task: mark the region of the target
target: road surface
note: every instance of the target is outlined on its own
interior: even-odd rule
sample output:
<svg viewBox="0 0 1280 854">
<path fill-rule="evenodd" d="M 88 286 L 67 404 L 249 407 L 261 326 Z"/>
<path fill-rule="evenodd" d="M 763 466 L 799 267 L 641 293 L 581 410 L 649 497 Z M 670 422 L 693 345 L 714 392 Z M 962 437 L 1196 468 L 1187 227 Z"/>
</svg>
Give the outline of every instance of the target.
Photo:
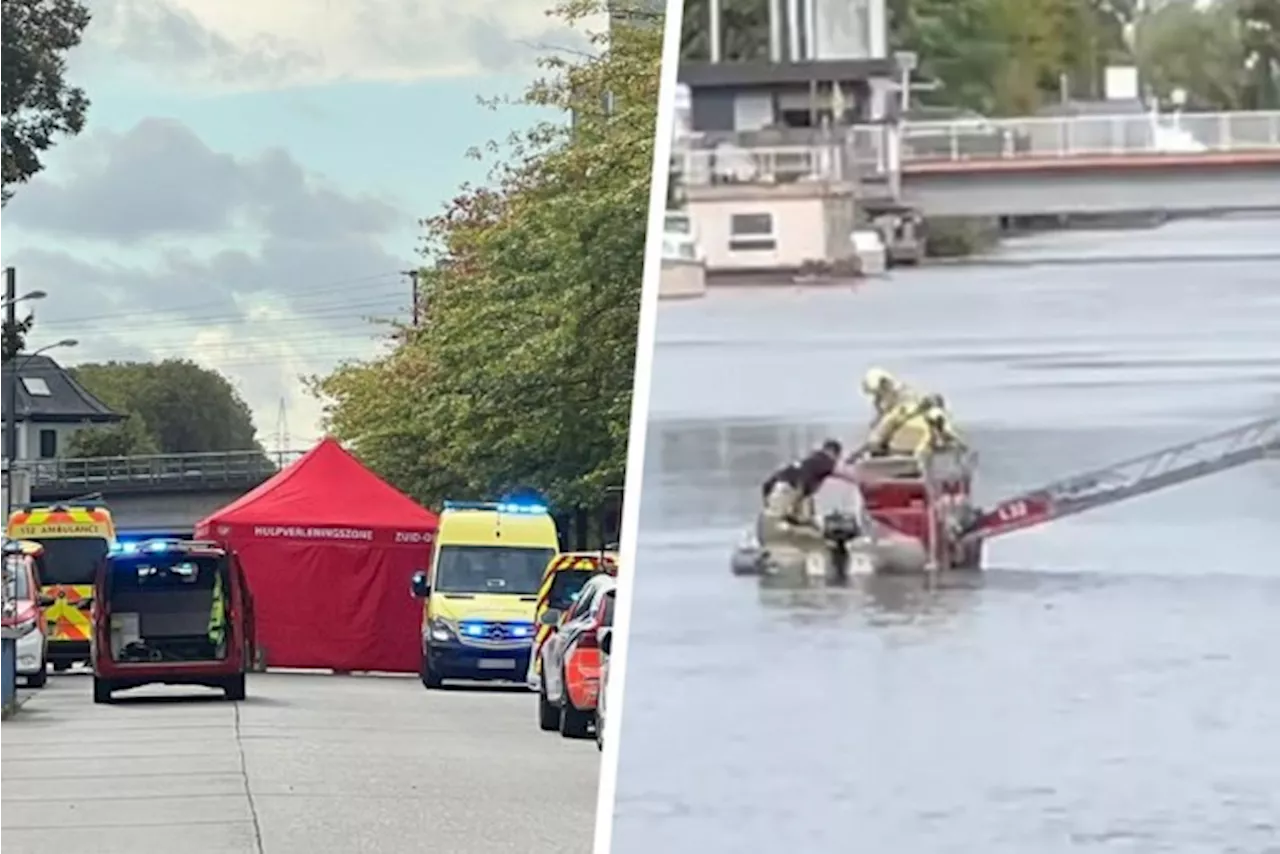
<svg viewBox="0 0 1280 854">
<path fill-rule="evenodd" d="M 620 762 L 613 854 L 734 854 L 745 851 L 1043 854 L 1126 852 L 1280 854 L 1280 566 L 1280 462 L 1260 464 L 992 542 L 986 575 L 928 593 L 913 579 L 867 579 L 852 590 L 775 591 L 729 573 L 728 552 L 759 506 L 759 483 L 771 469 L 832 435 L 850 441 L 869 416 L 856 388 L 863 370 L 875 363 L 944 395 L 983 460 L 978 487 L 987 498 L 1280 411 L 1280 262 L 1255 260 L 1275 248 L 1280 222 L 1183 222 L 1145 232 L 1051 235 L 1009 245 L 1007 255 L 1031 261 L 1090 253 L 1098 264 L 921 269 L 862 286 L 717 292 L 702 300 L 664 304 L 659 315 Z M 1107 263 L 1098 256 L 1168 256 L 1220 256 L 1203 262 Z"/>
<path fill-rule="evenodd" d="M 191 701 L 204 689 L 141 689 L 112 707 L 92 704 L 90 676 L 77 673 L 52 677 L 2 729 L 3 833 L 5 854 L 43 854 L 51 850 L 119 854 L 308 854 L 325 851 L 361 854 L 532 852 L 590 852 L 596 799 L 598 752 L 593 740 L 571 741 L 537 729 L 534 696 L 525 690 L 425 690 L 415 678 L 279 674 L 251 675 L 247 701 L 231 705 L 211 693 Z"/>
</svg>

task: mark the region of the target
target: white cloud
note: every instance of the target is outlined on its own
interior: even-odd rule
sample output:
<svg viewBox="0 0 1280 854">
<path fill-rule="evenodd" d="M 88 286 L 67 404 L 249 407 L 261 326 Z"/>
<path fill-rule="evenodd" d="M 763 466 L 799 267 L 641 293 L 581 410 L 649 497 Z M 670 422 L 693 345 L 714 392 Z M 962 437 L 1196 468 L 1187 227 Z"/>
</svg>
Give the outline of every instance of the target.
<svg viewBox="0 0 1280 854">
<path fill-rule="evenodd" d="M 547 15 L 544 0 L 469 0 L 463 4 L 441 0 L 242 0 L 90 0 L 94 18 L 87 35 L 84 62 L 118 71 L 124 58 L 136 70 L 165 70 L 165 80 L 201 90 L 275 89 L 352 80 L 402 81 L 526 70 L 547 46 L 581 46 L 581 36 Z"/>
<path fill-rule="evenodd" d="M 209 149 L 188 127 L 172 120 L 146 119 L 127 131 L 90 133 L 67 143 L 61 177 L 42 175 L 23 188 L 6 210 L 6 261 L 19 268 L 23 289 L 46 290 L 30 340 L 33 346 L 70 336 L 81 342 L 67 362 L 188 358 L 225 373 L 252 407 L 261 436 L 273 431 L 280 399 L 286 400 L 295 437 L 315 436 L 321 408 L 298 381 L 301 375 L 328 373 L 339 361 L 371 357 L 389 330 L 369 325 L 367 317 L 404 319 L 411 292 L 401 271 L 415 260 L 407 245 L 403 253 L 387 251 L 388 236 L 412 223 L 412 217 L 380 199 L 347 193 L 311 174 L 285 151 L 271 150 L 246 158 Z M 250 239 L 231 239 L 239 225 Z"/>
</svg>

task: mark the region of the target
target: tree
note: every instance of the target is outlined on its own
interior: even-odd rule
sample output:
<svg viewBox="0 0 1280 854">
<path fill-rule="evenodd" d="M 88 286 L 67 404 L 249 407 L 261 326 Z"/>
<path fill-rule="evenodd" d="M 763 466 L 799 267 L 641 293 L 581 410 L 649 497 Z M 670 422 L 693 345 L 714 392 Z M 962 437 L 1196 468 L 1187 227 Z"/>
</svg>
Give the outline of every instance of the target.
<svg viewBox="0 0 1280 854">
<path fill-rule="evenodd" d="M 1252 109 L 1280 109 L 1280 4 L 1273 0 L 1240 0 L 1238 11 L 1240 22 L 1247 74 L 1242 100 L 1245 105 Z"/>
<path fill-rule="evenodd" d="M 446 498 L 492 498 L 520 485 L 537 488 L 561 510 L 598 505 L 606 488 L 622 481 L 629 422 L 661 52 L 662 28 L 616 19 L 610 33 L 591 33 L 592 53 L 543 57 L 544 76 L 514 102 L 556 110 L 558 116 L 515 136 L 485 187 L 465 186 L 440 214 L 425 221 L 427 264 L 419 281 L 427 319 L 422 329 L 404 329 L 397 349 L 387 358 L 344 367 L 314 384 L 327 401 L 328 429 L 354 446 L 368 465 L 426 504 Z M 578 28 L 605 5 L 597 0 L 573 0 L 553 13 Z M 560 117 L 573 113 L 572 127 Z"/>
<path fill-rule="evenodd" d="M 768 10 L 770 0 L 721 0 L 721 46 L 723 59 L 741 61 L 769 59 L 769 29 Z M 688 61 L 710 61 L 709 0 L 685 0 L 682 24 L 681 59 Z"/>
<path fill-rule="evenodd" d="M 113 426 L 82 429 L 73 434 L 66 456 L 77 458 L 150 455 L 159 453 L 159 448 L 141 416 L 132 413 L 123 421 Z"/>
<path fill-rule="evenodd" d="M 258 448 L 250 410 L 235 388 L 219 373 L 186 360 L 172 359 L 159 362 L 113 362 L 80 365 L 70 370 L 76 380 L 114 410 L 137 418 L 137 424 L 126 424 L 116 428 L 111 438 L 84 438 L 85 446 L 98 443 L 139 449 L 136 453 L 155 452 L 168 454 L 254 450 Z"/>
<path fill-rule="evenodd" d="M 3 0 L 2 53 L 0 57 L 3 67 L 3 201 L 8 202 L 15 185 L 25 182 L 42 169 L 41 154 L 49 149 L 58 135 L 77 135 L 83 128 L 89 103 L 82 89 L 69 85 L 65 78 L 67 52 L 79 44 L 91 17 L 84 5 L 76 0 Z"/>
<path fill-rule="evenodd" d="M 6 321 L 3 325 L 3 361 L 7 363 L 23 351 L 25 344 L 25 338 L 34 323 L 34 314 L 29 314 L 24 318 L 20 319 L 11 324 Z"/>
<path fill-rule="evenodd" d="M 1236 9 L 1230 2 L 1201 7 L 1195 0 L 1167 0 L 1139 21 L 1135 41 L 1139 64 L 1145 83 L 1156 97 L 1167 102 L 1175 90 L 1182 89 L 1187 95 L 1187 105 L 1189 109 L 1230 110 L 1242 108 L 1246 89 L 1245 50 Z"/>
</svg>

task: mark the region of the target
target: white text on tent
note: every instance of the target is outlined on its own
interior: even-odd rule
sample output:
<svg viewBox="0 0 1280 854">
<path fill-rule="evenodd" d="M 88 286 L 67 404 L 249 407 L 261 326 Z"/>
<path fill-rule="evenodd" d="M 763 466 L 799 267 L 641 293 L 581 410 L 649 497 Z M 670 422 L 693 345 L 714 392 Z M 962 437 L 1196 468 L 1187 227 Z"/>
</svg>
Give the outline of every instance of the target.
<svg viewBox="0 0 1280 854">
<path fill-rule="evenodd" d="M 372 541 L 374 537 L 374 531 L 366 529 L 342 528 L 331 528 L 296 526 L 255 526 L 254 533 L 256 537 L 282 537 L 302 539 L 322 539 L 363 540 Z"/>
</svg>

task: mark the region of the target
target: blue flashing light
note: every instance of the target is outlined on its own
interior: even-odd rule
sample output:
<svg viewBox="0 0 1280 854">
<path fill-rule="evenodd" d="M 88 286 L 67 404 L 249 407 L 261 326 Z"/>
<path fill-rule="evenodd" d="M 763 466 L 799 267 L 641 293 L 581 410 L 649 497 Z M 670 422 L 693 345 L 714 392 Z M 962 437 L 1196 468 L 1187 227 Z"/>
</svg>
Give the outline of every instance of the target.
<svg viewBox="0 0 1280 854">
<path fill-rule="evenodd" d="M 527 504 L 507 502 L 499 504 L 499 512 L 510 514 L 539 515 L 546 515 L 549 511 L 545 505 L 537 504 Z"/>
<path fill-rule="evenodd" d="M 545 515 L 549 513 L 549 509 L 545 504 L 514 502 L 447 501 L 443 505 L 443 509 L 447 511 L 468 510 L 494 512 L 510 515 Z"/>
<path fill-rule="evenodd" d="M 109 552 L 112 554 L 132 554 L 138 552 L 139 548 L 139 542 L 128 540 L 118 540 L 111 545 Z"/>
<path fill-rule="evenodd" d="M 534 633 L 534 625 L 527 623 L 490 623 L 482 621 L 468 621 L 460 624 L 459 631 L 464 636 L 472 638 L 487 638 L 491 629 L 495 626 L 503 626 L 506 638 L 515 639 L 524 639 L 532 637 Z"/>
</svg>

